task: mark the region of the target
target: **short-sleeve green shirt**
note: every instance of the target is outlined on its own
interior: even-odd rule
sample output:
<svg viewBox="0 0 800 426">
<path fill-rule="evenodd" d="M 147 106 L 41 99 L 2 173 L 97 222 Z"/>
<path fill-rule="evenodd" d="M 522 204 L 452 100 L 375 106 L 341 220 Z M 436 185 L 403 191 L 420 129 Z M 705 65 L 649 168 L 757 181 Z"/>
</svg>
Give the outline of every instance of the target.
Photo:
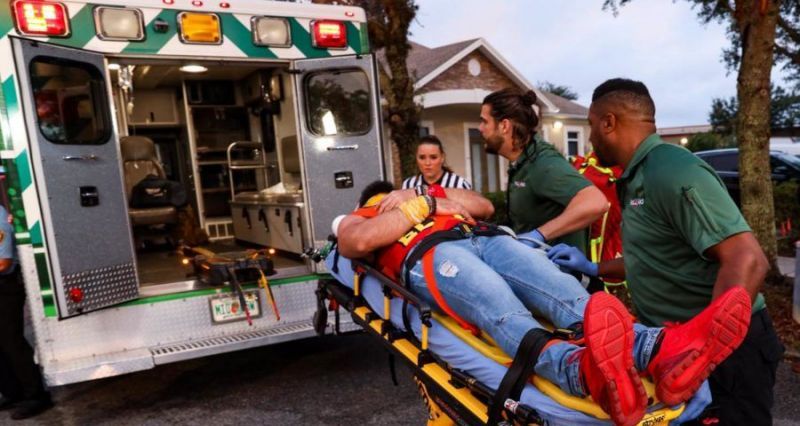
<svg viewBox="0 0 800 426">
<path fill-rule="evenodd" d="M 703 256 L 706 250 L 733 235 L 751 230 L 714 170 L 703 161 L 682 147 L 665 143 L 654 133 L 641 143 L 617 184 L 618 193 L 622 208 L 622 236 L 625 271 L 634 306 L 639 321 L 648 326 L 660 326 L 666 321 L 687 321 L 709 305 L 720 264 Z M 753 307 L 754 312 L 764 307 L 763 295 L 759 294 Z"/>
<path fill-rule="evenodd" d="M 528 232 L 539 227 L 560 215 L 575 195 L 584 188 L 591 185 L 552 145 L 538 138 L 535 143 L 529 144 L 521 156 L 509 168 L 508 196 L 509 204 L 509 218 L 513 229 L 518 233 Z M 555 239 L 550 243 L 565 243 L 579 248 L 585 252 L 588 244 L 588 229 L 582 229 Z"/>
</svg>

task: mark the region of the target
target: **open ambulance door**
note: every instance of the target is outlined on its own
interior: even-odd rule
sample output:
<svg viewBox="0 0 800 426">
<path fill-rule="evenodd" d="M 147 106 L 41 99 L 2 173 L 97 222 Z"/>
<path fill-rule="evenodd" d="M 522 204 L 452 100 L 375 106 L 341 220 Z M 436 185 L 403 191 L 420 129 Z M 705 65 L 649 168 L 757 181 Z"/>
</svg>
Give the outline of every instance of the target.
<svg viewBox="0 0 800 426">
<path fill-rule="evenodd" d="M 21 89 L 35 183 L 41 208 L 43 233 L 47 245 L 59 318 L 71 317 L 138 298 L 138 284 L 131 230 L 129 225 L 117 137 L 111 117 L 109 89 L 102 55 L 79 50 L 59 47 L 36 41 L 13 38 L 13 45 Z"/>
<path fill-rule="evenodd" d="M 367 184 L 384 177 L 381 120 L 378 91 L 372 55 L 302 60 L 294 61 L 295 79 L 295 95 L 303 166 L 303 186 L 306 193 L 307 211 L 311 219 L 311 233 L 315 248 L 323 247 L 331 232 L 331 225 L 334 218 L 354 210 L 361 192 Z"/>
</svg>

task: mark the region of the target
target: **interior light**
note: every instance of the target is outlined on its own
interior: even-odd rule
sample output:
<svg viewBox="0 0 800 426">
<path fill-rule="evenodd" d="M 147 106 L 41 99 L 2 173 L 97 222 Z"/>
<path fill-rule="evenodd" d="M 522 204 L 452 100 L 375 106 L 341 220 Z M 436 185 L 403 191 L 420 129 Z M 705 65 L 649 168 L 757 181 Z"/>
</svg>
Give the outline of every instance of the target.
<svg viewBox="0 0 800 426">
<path fill-rule="evenodd" d="M 36 1 L 15 1 L 13 4 L 16 25 L 19 32 L 26 35 L 60 37 L 68 36 L 70 31 L 66 6 L 60 3 Z"/>
<path fill-rule="evenodd" d="M 340 21 L 325 20 L 312 21 L 312 43 L 314 47 L 325 48 L 343 49 L 347 47 L 347 41 L 346 28 L 344 22 Z"/>
<path fill-rule="evenodd" d="M 98 33 L 98 37 L 103 40 L 136 41 L 144 39 L 144 28 L 142 14 L 141 10 L 135 9 L 112 7 L 95 7 L 94 12 L 95 23 Z"/>
<path fill-rule="evenodd" d="M 323 115 L 321 119 L 323 127 L 323 133 L 325 136 L 336 135 L 337 133 L 337 128 L 334 116 L 332 112 L 328 109 Z"/>
<path fill-rule="evenodd" d="M 201 7 L 203 6 L 203 2 L 200 0 L 193 0 L 191 4 L 196 7 Z"/>
<path fill-rule="evenodd" d="M 253 40 L 254 44 L 264 46 L 283 47 L 287 47 L 291 45 L 290 29 L 288 20 L 284 18 L 268 17 L 253 17 L 251 20 L 251 28 L 253 35 Z"/>
<path fill-rule="evenodd" d="M 187 64 L 180 67 L 180 71 L 188 73 L 202 73 L 207 71 L 207 67 L 204 66 L 199 64 Z"/>
<path fill-rule="evenodd" d="M 277 251 L 273 248 L 270 248 L 268 251 L 268 252 L 270 255 L 274 255 L 276 252 Z"/>
<path fill-rule="evenodd" d="M 221 44 L 222 42 L 219 17 L 215 14 L 187 12 L 183 12 L 178 15 L 178 20 L 180 28 L 180 35 L 183 42 L 195 44 Z"/>
<path fill-rule="evenodd" d="M 169 5 L 170 5 L 174 4 L 174 0 L 162 0 L 163 3 Z"/>
<path fill-rule="evenodd" d="M 121 68 L 120 64 L 116 63 L 109 63 L 108 65 L 108 69 L 112 71 L 117 71 Z"/>
<path fill-rule="evenodd" d="M 354 17 L 355 15 L 355 13 L 351 11 L 346 11 L 345 14 L 345 16 L 350 17 Z"/>
</svg>

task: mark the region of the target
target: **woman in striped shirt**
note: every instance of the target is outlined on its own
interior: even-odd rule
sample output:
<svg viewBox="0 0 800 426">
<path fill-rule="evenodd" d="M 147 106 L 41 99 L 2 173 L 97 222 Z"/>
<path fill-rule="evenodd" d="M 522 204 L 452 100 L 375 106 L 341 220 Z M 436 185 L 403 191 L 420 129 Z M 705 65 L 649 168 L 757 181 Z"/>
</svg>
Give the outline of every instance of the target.
<svg viewBox="0 0 800 426">
<path fill-rule="evenodd" d="M 410 189 L 426 185 L 438 184 L 444 188 L 454 188 L 471 190 L 472 186 L 467 180 L 453 172 L 450 168 L 445 165 L 445 153 L 441 142 L 435 135 L 429 135 L 421 138 L 417 147 L 416 156 L 417 165 L 420 172 L 418 175 L 407 178 L 403 181 L 402 189 Z"/>
</svg>

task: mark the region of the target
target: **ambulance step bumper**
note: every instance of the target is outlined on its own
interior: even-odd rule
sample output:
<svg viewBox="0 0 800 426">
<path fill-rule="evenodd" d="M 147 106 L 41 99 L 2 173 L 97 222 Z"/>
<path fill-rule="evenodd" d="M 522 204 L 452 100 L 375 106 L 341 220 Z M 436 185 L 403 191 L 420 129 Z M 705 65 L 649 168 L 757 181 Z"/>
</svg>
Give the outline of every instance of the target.
<svg viewBox="0 0 800 426">
<path fill-rule="evenodd" d="M 302 322 L 268 329 L 191 341 L 157 347 L 150 349 L 154 363 L 158 365 L 251 348 L 273 344 L 315 336 L 315 332 L 310 322 Z"/>
</svg>

